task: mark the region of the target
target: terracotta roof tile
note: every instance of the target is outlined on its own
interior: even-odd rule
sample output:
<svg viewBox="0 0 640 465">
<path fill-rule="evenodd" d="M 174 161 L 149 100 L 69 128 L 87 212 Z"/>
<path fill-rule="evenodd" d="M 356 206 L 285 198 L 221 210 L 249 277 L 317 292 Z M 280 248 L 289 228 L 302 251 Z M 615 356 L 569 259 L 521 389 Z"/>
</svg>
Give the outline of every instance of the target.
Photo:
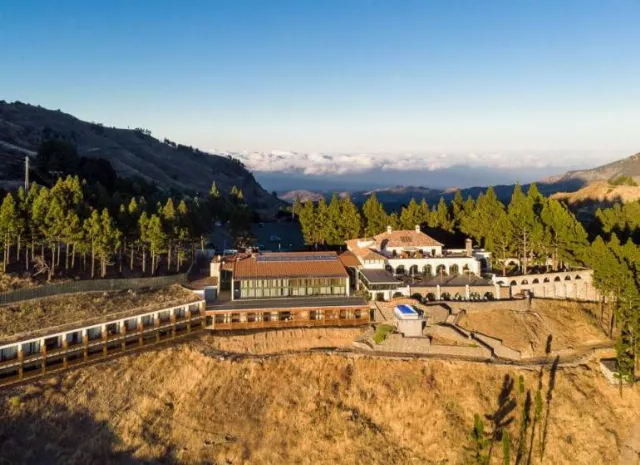
<svg viewBox="0 0 640 465">
<path fill-rule="evenodd" d="M 347 251 L 341 254 L 340 254 L 338 258 L 345 267 L 359 267 L 362 265 L 360 261 L 356 255 L 351 251 Z"/>
<path fill-rule="evenodd" d="M 443 246 L 443 244 L 437 241 L 426 234 L 415 230 L 400 230 L 398 231 L 386 232 L 376 235 L 375 238 L 377 244 L 380 249 L 387 247 L 416 247 Z"/>
<path fill-rule="evenodd" d="M 278 253 L 265 253 L 240 259 L 235 262 L 233 271 L 234 279 L 284 278 L 289 277 L 348 277 L 348 274 L 335 252 L 280 252 Z"/>
</svg>

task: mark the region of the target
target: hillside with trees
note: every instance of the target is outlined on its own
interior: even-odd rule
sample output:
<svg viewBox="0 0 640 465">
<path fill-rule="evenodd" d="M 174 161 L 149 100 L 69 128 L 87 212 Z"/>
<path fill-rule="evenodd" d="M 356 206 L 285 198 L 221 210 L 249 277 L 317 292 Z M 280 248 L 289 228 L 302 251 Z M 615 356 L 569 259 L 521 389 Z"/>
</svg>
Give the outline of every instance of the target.
<svg viewBox="0 0 640 465">
<path fill-rule="evenodd" d="M 17 188 L 16 182 L 24 179 L 24 155 L 35 155 L 43 141 L 55 139 L 66 141 L 75 146 L 78 154 L 98 174 L 101 169 L 99 159 L 107 160 L 119 177 L 137 180 L 156 185 L 164 189 L 178 191 L 192 195 L 206 195 L 212 182 L 216 183 L 222 191 L 230 191 L 234 185 L 242 190 L 247 204 L 257 210 L 272 216 L 283 203 L 270 193 L 266 192 L 238 159 L 209 154 L 189 146 L 183 145 L 167 139 L 161 141 L 153 137 L 150 131 L 141 127 L 129 129 L 107 127 L 99 123 L 82 121 L 58 110 L 52 110 L 19 102 L 8 103 L 0 100 L 0 180 L 6 186 Z"/>
<path fill-rule="evenodd" d="M 23 187 L 4 194 L 0 204 L 0 244 L 3 270 L 43 277 L 50 281 L 57 277 L 90 278 L 113 276 L 136 276 L 180 272 L 193 258 L 197 248 L 203 249 L 216 221 L 227 222 L 238 246 L 247 245 L 252 239 L 250 229 L 256 214 L 246 203 L 244 191 L 236 186 L 226 191 L 213 182 L 205 195 L 188 196 L 178 191 L 166 191 L 141 179 L 119 178 L 106 159 L 79 158 L 71 142 L 54 139 L 42 142 L 34 161 L 34 180 L 26 191 Z M 51 175 L 60 174 L 53 182 Z"/>
<path fill-rule="evenodd" d="M 419 202 L 413 199 L 398 212 L 387 213 L 383 204 L 379 202 L 374 192 L 359 210 L 348 196 L 339 200 L 335 195 L 328 205 L 323 199 L 316 203 L 309 201 L 302 203 L 298 201 L 293 205 L 293 212 L 298 216 L 306 244 L 312 246 L 333 246 L 343 244 L 345 240 L 366 236 L 373 236 L 385 231 L 389 224 L 393 229 L 412 229 L 417 225 L 422 225 L 427 233 L 447 244 L 463 244 L 466 237 L 472 237 L 476 244 L 489 250 L 502 266 L 502 272 L 506 274 L 506 259 L 516 257 L 521 263 L 521 272 L 525 273 L 535 267 L 556 270 L 567 267 L 585 265 L 584 251 L 589 244 L 586 230 L 565 205 L 558 201 L 544 197 L 533 183 L 525 193 L 520 185 L 515 186 L 509 203 L 505 205 L 497 198 L 494 189 L 490 187 L 476 198 L 468 196 L 465 201 L 460 190 L 456 192 L 452 201 L 448 202 L 443 198 L 430 206 L 424 198 Z"/>
<path fill-rule="evenodd" d="M 472 237 L 475 243 L 492 252 L 499 273 L 525 274 L 540 271 L 560 270 L 575 267 L 587 267 L 594 270 L 594 283 L 606 299 L 606 305 L 612 307 L 609 335 L 617 338 L 616 348 L 620 377 L 632 384 L 640 370 L 640 202 L 631 202 L 597 210 L 588 231 L 566 205 L 555 199 L 544 197 L 533 183 L 526 192 L 517 184 L 513 190 L 510 201 L 505 205 L 499 200 L 491 187 L 474 199 L 471 195 L 465 200 L 459 190 L 449 204 L 444 198 L 430 206 L 424 198 L 419 204 L 414 198 L 398 212 L 387 213 L 374 193 L 359 210 L 348 197 L 339 200 L 334 196 L 328 206 L 322 198 L 318 203 L 296 201 L 293 210 L 300 222 L 305 241 L 309 246 L 320 247 L 342 245 L 344 241 L 365 235 L 369 237 L 385 231 L 388 225 L 396 229 L 412 229 L 418 224 L 424 226 L 424 231 L 448 245 L 463 237 Z M 519 263 L 516 269 L 508 270 L 507 261 L 515 257 Z"/>
</svg>

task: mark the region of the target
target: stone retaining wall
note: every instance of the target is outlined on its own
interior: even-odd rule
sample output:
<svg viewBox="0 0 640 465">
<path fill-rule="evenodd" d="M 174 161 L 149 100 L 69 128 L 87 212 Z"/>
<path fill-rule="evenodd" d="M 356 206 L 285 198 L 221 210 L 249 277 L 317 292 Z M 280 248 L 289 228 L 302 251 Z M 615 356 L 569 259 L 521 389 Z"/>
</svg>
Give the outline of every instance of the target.
<svg viewBox="0 0 640 465">
<path fill-rule="evenodd" d="M 521 299 L 519 300 L 504 300 L 475 302 L 464 302 L 456 301 L 446 302 L 442 304 L 448 306 L 453 314 L 460 313 L 463 309 L 468 313 L 474 313 L 483 311 L 502 310 L 525 311 L 529 311 L 530 308 L 528 299 Z"/>
</svg>

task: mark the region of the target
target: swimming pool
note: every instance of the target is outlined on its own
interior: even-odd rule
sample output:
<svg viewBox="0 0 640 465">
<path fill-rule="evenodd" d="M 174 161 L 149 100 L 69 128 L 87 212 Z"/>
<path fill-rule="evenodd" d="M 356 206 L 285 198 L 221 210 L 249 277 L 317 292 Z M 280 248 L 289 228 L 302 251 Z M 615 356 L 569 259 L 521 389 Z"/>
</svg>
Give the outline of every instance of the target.
<svg viewBox="0 0 640 465">
<path fill-rule="evenodd" d="M 402 304 L 397 306 L 396 307 L 397 310 L 404 315 L 410 315 L 417 314 L 417 313 L 411 306 L 404 304 Z"/>
</svg>

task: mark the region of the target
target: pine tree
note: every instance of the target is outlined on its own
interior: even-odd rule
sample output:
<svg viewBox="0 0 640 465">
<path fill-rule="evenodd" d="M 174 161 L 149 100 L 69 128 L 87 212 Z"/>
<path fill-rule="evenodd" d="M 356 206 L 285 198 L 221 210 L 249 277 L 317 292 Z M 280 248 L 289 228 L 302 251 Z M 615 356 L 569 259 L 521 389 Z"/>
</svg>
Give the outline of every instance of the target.
<svg viewBox="0 0 640 465">
<path fill-rule="evenodd" d="M 321 198 L 318 202 L 315 211 L 315 219 L 314 221 L 316 226 L 315 228 L 313 237 L 314 237 L 313 243 L 317 245 L 320 244 L 325 244 L 329 235 L 329 212 L 328 207 L 324 198 Z"/>
<path fill-rule="evenodd" d="M 441 197 L 436 209 L 435 214 L 432 221 L 432 227 L 436 227 L 449 232 L 453 232 L 454 228 L 454 223 L 450 215 L 449 209 L 444 198 Z"/>
<path fill-rule="evenodd" d="M 514 235 L 515 243 L 521 262 L 521 267 L 523 274 L 527 274 L 532 252 L 532 245 L 537 237 L 542 233 L 541 225 L 535 215 L 534 208 L 534 204 L 531 199 L 524 194 L 520 185 L 516 183 L 508 209 L 508 214 Z"/>
<path fill-rule="evenodd" d="M 145 236 L 148 242 L 148 247 L 151 254 L 151 274 L 154 275 L 157 270 L 159 256 L 166 250 L 167 242 L 167 237 L 163 226 L 162 221 L 158 215 L 154 214 L 149 217 L 146 227 Z"/>
<path fill-rule="evenodd" d="M 470 446 L 466 448 L 468 452 L 468 463 L 476 465 L 488 465 L 490 462 L 490 457 L 488 451 L 491 441 L 488 439 L 484 429 L 484 424 L 482 419 L 479 414 L 474 414 L 474 424 L 470 438 L 471 444 Z"/>
<path fill-rule="evenodd" d="M 511 257 L 514 250 L 514 235 L 512 222 L 504 211 L 501 211 L 496 218 L 493 230 L 489 232 L 485 242 L 485 246 L 502 265 L 502 270 L 503 276 L 506 276 L 506 267 L 507 259 Z"/>
<path fill-rule="evenodd" d="M 304 204 L 303 208 L 299 211 L 299 219 L 302 231 L 305 244 L 308 245 L 314 244 L 316 224 L 315 207 L 312 201 L 308 199 Z"/>
<path fill-rule="evenodd" d="M 464 216 L 464 202 L 462 194 L 460 190 L 456 190 L 454 197 L 450 205 L 450 216 L 452 223 L 452 230 L 460 230 L 461 224 L 463 220 Z"/>
<path fill-rule="evenodd" d="M 614 304 L 614 317 L 610 322 L 610 334 L 612 334 L 614 322 L 618 328 L 616 347 L 618 371 L 620 380 L 620 388 L 622 393 L 622 381 L 633 382 L 638 367 L 640 346 L 640 247 L 629 240 L 622 246 L 616 235 L 612 234 L 611 240 L 607 244 L 599 237 L 592 243 L 589 259 L 589 264 L 594 270 L 593 284 Z"/>
<path fill-rule="evenodd" d="M 471 226 L 473 223 L 473 217 L 475 209 L 475 202 L 473 198 L 469 195 L 466 201 L 464 202 L 462 211 L 459 213 L 457 223 L 457 229 L 461 232 L 467 236 L 472 236 L 479 242 L 481 238 L 475 237 L 471 228 Z"/>
<path fill-rule="evenodd" d="M 413 197 L 407 206 L 407 207 L 402 208 L 399 220 L 400 221 L 401 229 L 409 230 L 413 230 L 416 225 L 420 225 L 422 222 L 422 212 L 420 207 L 417 203 Z"/>
<path fill-rule="evenodd" d="M 111 259 L 118 249 L 120 245 L 121 237 L 121 233 L 116 227 L 113 219 L 106 208 L 104 208 L 100 216 L 99 223 L 99 231 L 97 243 L 97 254 L 100 259 L 101 269 L 101 277 L 105 278 L 107 271 L 107 267 L 109 264 Z"/>
<path fill-rule="evenodd" d="M 428 224 L 430 216 L 430 211 L 429 206 L 426 200 L 423 198 L 420 204 L 420 220 L 419 224 Z"/>
<path fill-rule="evenodd" d="M 389 215 L 388 219 L 388 223 L 394 230 L 398 230 L 402 229 L 402 224 L 398 215 L 397 212 L 393 212 Z"/>
<path fill-rule="evenodd" d="M 1 206 L 0 207 L 0 236 L 4 245 L 3 256 L 3 270 L 6 270 L 6 267 L 10 260 L 10 249 L 18 228 L 18 213 L 16 204 L 12 194 L 8 193 L 4 198 Z"/>
<path fill-rule="evenodd" d="M 211 186 L 209 194 L 210 198 L 216 199 L 220 198 L 220 194 L 216 184 L 215 181 L 213 181 Z"/>
<path fill-rule="evenodd" d="M 371 194 L 371 195 L 363 205 L 363 214 L 365 221 L 365 236 L 374 236 L 385 231 L 387 226 L 387 215 L 382 204 L 377 199 L 375 192 Z"/>
<path fill-rule="evenodd" d="M 296 216 L 300 216 L 299 215 L 303 207 L 303 204 L 298 196 L 296 196 L 292 207 L 292 217 Z"/>
<path fill-rule="evenodd" d="M 172 198 L 169 198 L 162 209 L 161 217 L 163 226 L 164 233 L 166 238 L 167 254 L 167 269 L 171 269 L 172 258 L 175 239 L 176 215 L 175 207 Z"/>
<path fill-rule="evenodd" d="M 180 202 L 176 210 L 176 219 L 174 227 L 174 236 L 176 240 L 176 271 L 178 271 L 183 264 L 186 252 L 186 248 L 189 238 L 193 236 L 193 230 L 190 220 L 190 218 L 187 205 L 183 198 Z"/>
<path fill-rule="evenodd" d="M 347 196 L 342 199 L 340 207 L 342 220 L 343 232 L 342 241 L 360 237 L 362 226 L 362 219 L 359 210 L 353 202 L 350 197 Z"/>
<path fill-rule="evenodd" d="M 544 204 L 540 215 L 544 226 L 545 234 L 545 242 L 551 249 L 551 260 L 553 269 L 558 271 L 560 263 L 567 263 L 575 266 L 584 264 L 583 258 L 589 244 L 586 231 L 569 210 L 562 204 L 554 199 L 548 199 Z"/>
<path fill-rule="evenodd" d="M 26 216 L 27 210 L 27 194 L 22 186 L 20 186 L 17 193 L 15 227 L 16 253 L 16 260 L 19 261 L 23 240 L 25 237 L 27 229 L 28 217 Z"/>
<path fill-rule="evenodd" d="M 101 238 L 102 228 L 100 216 L 97 210 L 93 209 L 89 217 L 84 221 L 83 226 L 85 236 L 87 239 L 88 245 L 91 255 L 91 278 L 94 278 L 95 274 L 95 259 L 98 253 L 99 245 Z"/>
<path fill-rule="evenodd" d="M 147 253 L 149 246 L 150 240 L 148 232 L 149 217 L 145 211 L 143 211 L 140 216 L 138 222 L 140 242 L 141 242 L 142 256 L 142 272 L 146 273 Z"/>
<path fill-rule="evenodd" d="M 327 209 L 327 222 L 324 227 L 325 231 L 324 237 L 328 245 L 341 245 L 344 241 L 344 235 L 341 214 L 340 202 L 336 194 L 334 193 Z"/>
</svg>

